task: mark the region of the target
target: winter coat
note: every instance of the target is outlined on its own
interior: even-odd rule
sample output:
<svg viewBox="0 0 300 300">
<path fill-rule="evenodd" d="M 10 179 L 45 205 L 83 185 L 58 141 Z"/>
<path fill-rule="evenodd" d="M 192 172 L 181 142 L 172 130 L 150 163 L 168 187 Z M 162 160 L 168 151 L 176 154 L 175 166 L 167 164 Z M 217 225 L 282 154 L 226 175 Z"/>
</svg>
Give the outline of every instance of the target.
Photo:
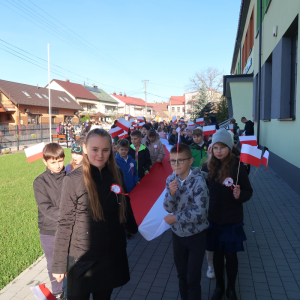
<svg viewBox="0 0 300 300">
<path fill-rule="evenodd" d="M 115 158 L 117 164 L 123 172 L 124 179 L 126 188 L 129 194 L 132 191 L 136 184 L 139 180 L 137 173 L 137 169 L 135 160 L 129 155 L 127 157 L 127 161 L 118 154 Z"/>
<path fill-rule="evenodd" d="M 234 224 L 243 222 L 243 203 L 247 201 L 251 198 L 253 191 L 250 183 L 248 177 L 247 172 L 245 166 L 241 162 L 240 167 L 238 182 L 240 186 L 241 191 L 239 199 L 235 199 L 233 195 L 233 187 L 227 186 L 223 183 L 219 183 L 216 178 L 211 179 L 208 175 L 207 183 L 210 193 L 210 202 L 208 216 L 208 220 L 219 225 Z M 231 171 L 229 176 L 233 181 L 235 185 L 237 180 L 237 175 L 239 160 L 235 157 L 231 164 Z M 207 163 L 204 163 L 202 167 L 202 171 L 209 173 Z"/>
<path fill-rule="evenodd" d="M 250 136 L 254 135 L 254 123 L 252 121 L 248 120 L 245 125 L 244 132 L 245 130 L 245 134 L 246 136 Z"/>
<path fill-rule="evenodd" d="M 147 147 L 142 144 L 141 144 L 139 149 L 138 152 L 138 158 L 136 162 L 137 164 L 138 175 L 139 179 L 142 179 L 144 177 L 145 173 L 145 172 L 150 170 L 151 162 L 150 153 Z M 135 161 L 135 156 L 136 150 L 135 152 L 135 148 L 132 143 L 130 146 L 129 153 L 128 153 Z"/>
<path fill-rule="evenodd" d="M 58 217 L 59 213 L 59 209 L 63 180 L 66 175 L 65 169 L 58 173 L 53 173 L 48 169 L 36 178 L 33 183 L 34 194 L 38 207 L 38 225 L 41 234 L 46 235 L 50 235 L 54 236 L 57 228 Z"/>
<path fill-rule="evenodd" d="M 178 135 L 176 135 L 170 134 L 168 141 L 170 145 L 176 145 L 178 142 Z"/>
<path fill-rule="evenodd" d="M 187 145 L 191 145 L 193 142 L 193 137 L 191 136 L 192 137 L 186 136 L 186 138 L 183 134 L 181 137 L 181 142 Z"/>
<path fill-rule="evenodd" d="M 166 192 L 163 205 L 166 211 L 175 215 L 176 222 L 171 225 L 172 231 L 179 236 L 189 236 L 200 232 L 208 228 L 209 224 L 207 219 L 209 204 L 209 193 L 205 178 L 208 176 L 197 168 L 191 167 L 191 172 L 183 183 L 180 182 L 178 175 L 176 175 L 176 178 L 178 182 L 178 189 L 175 195 L 171 197 L 169 186 L 170 183 L 175 180 L 175 175 L 174 173 L 167 178 L 166 187 Z"/>
<path fill-rule="evenodd" d="M 156 139 L 151 143 L 148 138 L 147 136 L 142 140 L 142 144 L 146 146 L 150 152 L 151 164 L 154 165 L 154 164 L 158 159 L 162 161 L 165 155 L 165 152 L 164 147 L 160 139 L 158 134 L 156 134 Z"/>
<path fill-rule="evenodd" d="M 83 168 L 79 167 L 65 177 L 63 182 L 57 233 L 55 239 L 53 255 L 52 273 L 61 274 L 66 272 L 68 255 L 82 261 L 97 261 L 105 262 L 106 259 L 111 259 L 120 255 L 126 251 L 126 243 L 125 228 L 132 234 L 136 233 L 138 229 L 132 210 L 129 197 L 125 195 L 126 203 L 126 224 L 121 224 L 119 220 L 119 205 L 117 195 L 110 190 L 111 185 L 115 182 L 113 175 L 106 165 L 101 171 L 96 167 L 91 166 L 92 177 L 96 185 L 98 196 L 104 212 L 105 221 L 96 221 L 92 219 L 90 212 L 90 203 L 83 177 Z M 119 170 L 123 182 L 122 186 L 123 194 L 126 191 L 121 170 Z"/>
<path fill-rule="evenodd" d="M 191 153 L 192 151 L 192 156 L 194 159 L 194 161 L 192 165 L 193 167 L 197 167 L 201 168 L 201 160 L 205 157 L 207 157 L 207 153 L 206 152 L 208 148 L 208 146 L 206 142 L 204 142 L 201 147 L 197 144 L 193 143 L 190 145 Z"/>
</svg>

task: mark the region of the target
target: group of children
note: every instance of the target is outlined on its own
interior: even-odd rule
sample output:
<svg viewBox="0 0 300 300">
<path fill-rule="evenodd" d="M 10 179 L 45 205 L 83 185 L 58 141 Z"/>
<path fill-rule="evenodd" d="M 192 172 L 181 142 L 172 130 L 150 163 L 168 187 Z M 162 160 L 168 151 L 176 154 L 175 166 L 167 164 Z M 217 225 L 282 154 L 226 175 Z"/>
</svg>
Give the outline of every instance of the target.
<svg viewBox="0 0 300 300">
<path fill-rule="evenodd" d="M 67 292 L 69 300 L 86 300 L 92 292 L 94 299 L 110 299 L 113 288 L 120 286 L 129 281 L 129 271 L 126 250 L 126 232 L 132 236 L 138 231 L 128 195 L 146 174 L 154 164 L 162 162 L 165 155 L 161 132 L 166 133 L 166 126 L 161 126 L 158 131 L 146 127 L 145 137 L 139 129 L 131 132 L 130 142 L 126 139 L 119 140 L 117 145 L 118 153 L 114 153 L 112 139 L 104 129 L 96 129 L 89 132 L 86 137 L 76 141 L 72 148 L 72 161 L 64 169 L 64 151 L 58 144 L 52 143 L 44 147 L 44 160 L 47 170 L 36 179 L 33 186 L 38 207 L 40 236 L 42 246 L 46 256 L 49 275 L 52 281 L 52 289 L 56 299 L 65 299 L 65 294 L 62 290 L 62 281 L 67 273 Z M 243 203 L 251 198 L 252 190 L 244 164 L 239 165 L 237 156 L 233 154 L 234 147 L 232 135 L 226 129 L 220 129 L 212 137 L 210 143 L 204 142 L 202 128 L 196 128 L 185 136 L 181 134 L 182 141 L 177 150 L 177 141 L 170 151 L 170 163 L 174 173 L 169 176 L 166 183 L 166 193 L 163 205 L 168 214 L 165 219 L 172 229 L 174 259 L 178 274 L 181 299 L 201 299 L 201 271 L 203 259 L 206 251 L 209 266 L 207 274 L 209 278 L 216 277 L 216 288 L 211 300 L 221 300 L 225 291 L 224 272 L 224 256 L 226 260 L 227 283 L 226 294 L 229 300 L 236 300 L 235 283 L 238 268 L 237 251 L 243 251 L 243 242 L 246 238 L 243 228 Z M 117 186 L 118 193 L 112 186 Z"/>
</svg>

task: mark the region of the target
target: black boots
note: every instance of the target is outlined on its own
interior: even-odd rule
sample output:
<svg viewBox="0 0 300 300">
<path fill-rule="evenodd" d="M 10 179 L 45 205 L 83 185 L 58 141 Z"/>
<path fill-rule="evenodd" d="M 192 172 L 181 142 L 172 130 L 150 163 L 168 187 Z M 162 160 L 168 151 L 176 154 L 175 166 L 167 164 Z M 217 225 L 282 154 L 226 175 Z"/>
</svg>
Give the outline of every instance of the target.
<svg viewBox="0 0 300 300">
<path fill-rule="evenodd" d="M 211 300 L 222 300 L 223 298 L 224 292 L 225 290 L 224 283 L 223 281 L 223 285 L 217 283 L 216 288 L 211 298 Z"/>
<path fill-rule="evenodd" d="M 57 294 L 53 294 L 54 298 L 58 300 L 65 300 L 65 293 L 63 292 Z"/>
<path fill-rule="evenodd" d="M 226 291 L 226 295 L 229 300 L 238 300 L 237 297 L 235 290 L 235 288 L 232 288 L 228 286 Z"/>
</svg>

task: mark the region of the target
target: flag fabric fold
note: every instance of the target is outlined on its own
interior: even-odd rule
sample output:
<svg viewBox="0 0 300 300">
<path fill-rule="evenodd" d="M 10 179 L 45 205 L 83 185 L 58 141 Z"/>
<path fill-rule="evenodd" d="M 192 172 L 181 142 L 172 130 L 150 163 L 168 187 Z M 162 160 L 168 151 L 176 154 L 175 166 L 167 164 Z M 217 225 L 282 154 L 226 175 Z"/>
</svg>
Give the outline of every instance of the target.
<svg viewBox="0 0 300 300">
<path fill-rule="evenodd" d="M 56 298 L 54 296 L 46 286 L 45 288 L 45 284 L 40 284 L 42 285 L 31 287 L 30 288 L 30 289 L 36 298 L 36 299 L 41 300 L 56 300 Z"/>
<path fill-rule="evenodd" d="M 120 117 L 116 124 L 117 127 L 118 125 L 118 127 L 123 129 L 124 131 L 128 131 L 129 127 L 130 129 L 131 124 L 132 123 L 128 121 L 121 117 Z"/>
<path fill-rule="evenodd" d="M 246 144 L 253 146 L 258 146 L 257 141 L 257 140 L 256 136 L 241 136 L 239 137 L 240 143 L 241 145 Z"/>
<path fill-rule="evenodd" d="M 109 132 L 112 138 L 113 138 L 123 133 L 124 130 L 122 128 L 116 127 L 114 128 L 109 130 Z"/>
<path fill-rule="evenodd" d="M 204 136 L 208 135 L 212 135 L 212 134 L 216 133 L 216 125 L 212 125 L 208 126 L 204 126 L 203 129 L 203 134 Z"/>
<path fill-rule="evenodd" d="M 269 153 L 269 151 L 265 150 L 267 151 L 265 151 L 260 163 L 266 167 L 266 172 L 268 168 Z"/>
<path fill-rule="evenodd" d="M 43 150 L 45 146 L 45 143 L 43 142 L 38 144 L 37 144 L 33 146 L 29 147 L 25 149 L 24 150 L 25 154 L 27 158 L 28 163 L 30 163 L 32 162 L 43 158 Z"/>
<path fill-rule="evenodd" d="M 123 131 L 123 133 L 117 136 L 121 139 L 125 139 L 123 138 L 129 137 L 128 132 L 127 131 Z"/>
<path fill-rule="evenodd" d="M 250 164 L 255 166 L 258 168 L 260 165 L 262 150 L 261 150 L 254 146 L 252 146 L 248 144 L 243 144 L 241 149 L 240 160 L 242 162 Z"/>
<path fill-rule="evenodd" d="M 196 124 L 199 125 L 204 124 L 204 118 L 197 118 L 196 120 Z"/>
<path fill-rule="evenodd" d="M 137 121 L 140 122 L 144 122 L 144 118 L 142 117 L 137 117 Z"/>
</svg>

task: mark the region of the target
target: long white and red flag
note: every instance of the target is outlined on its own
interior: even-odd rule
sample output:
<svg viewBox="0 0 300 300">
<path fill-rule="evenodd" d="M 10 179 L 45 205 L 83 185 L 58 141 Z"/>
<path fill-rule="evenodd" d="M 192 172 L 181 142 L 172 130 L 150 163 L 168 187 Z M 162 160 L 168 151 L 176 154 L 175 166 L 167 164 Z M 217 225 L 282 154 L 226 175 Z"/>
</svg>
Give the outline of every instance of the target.
<svg viewBox="0 0 300 300">
<path fill-rule="evenodd" d="M 33 146 L 26 148 L 24 151 L 28 161 L 28 163 L 30 163 L 32 162 L 43 158 L 43 150 L 45 146 L 45 143 L 43 142 L 38 144 L 37 144 Z"/>
<path fill-rule="evenodd" d="M 196 120 L 196 124 L 199 125 L 204 124 L 204 118 L 197 118 Z"/>
<path fill-rule="evenodd" d="M 208 126 L 204 126 L 203 128 L 203 132 L 204 136 L 208 135 L 212 135 L 212 134 L 216 133 L 216 125 L 212 125 Z"/>
<path fill-rule="evenodd" d="M 123 133 L 117 136 L 121 139 L 125 139 L 123 138 L 129 137 L 128 132 L 127 131 L 123 131 Z"/>
<path fill-rule="evenodd" d="M 119 128 L 118 126 L 114 128 L 109 130 L 109 132 L 112 138 L 113 138 L 123 133 L 124 130 L 121 128 Z"/>
<path fill-rule="evenodd" d="M 258 168 L 260 165 L 262 150 L 261 150 L 254 146 L 252 146 L 248 144 L 243 144 L 241 149 L 240 160 L 242 162 L 250 164 L 255 166 Z"/>
<path fill-rule="evenodd" d="M 40 284 L 42 285 L 31 287 L 30 288 L 30 289 L 36 298 L 36 299 L 41 300 L 56 300 L 55 296 L 53 295 L 47 287 L 45 287 L 45 284 Z"/>
<path fill-rule="evenodd" d="M 173 124 L 176 124 L 177 122 L 177 117 L 175 116 L 173 116 L 172 121 Z"/>
<path fill-rule="evenodd" d="M 144 238 L 149 241 L 157 237 L 170 228 L 170 227 L 164 220 L 164 218 L 167 214 L 163 207 L 163 201 L 167 190 L 165 190 L 167 177 L 173 172 L 168 161 L 170 157 L 169 152 L 172 146 L 168 145 L 168 141 L 162 138 L 161 141 L 164 145 L 165 151 L 165 156 L 161 163 L 155 163 L 151 169 L 149 174 L 144 177 L 137 186 L 133 189 L 129 195 L 131 199 L 131 204 L 136 221 L 139 227 L 139 231 Z"/>
<path fill-rule="evenodd" d="M 253 146 L 258 146 L 257 141 L 257 140 L 256 136 L 241 136 L 239 137 L 240 143 L 241 145 L 246 144 Z"/>
<path fill-rule="evenodd" d="M 128 131 L 128 130 L 130 127 L 131 126 L 131 122 L 124 119 L 125 118 L 120 117 L 116 124 L 116 126 L 117 126 L 121 128 L 126 131 Z"/>
<path fill-rule="evenodd" d="M 266 172 L 268 168 L 269 152 L 269 151 L 265 150 L 265 151 L 260 163 L 266 167 Z"/>
</svg>

